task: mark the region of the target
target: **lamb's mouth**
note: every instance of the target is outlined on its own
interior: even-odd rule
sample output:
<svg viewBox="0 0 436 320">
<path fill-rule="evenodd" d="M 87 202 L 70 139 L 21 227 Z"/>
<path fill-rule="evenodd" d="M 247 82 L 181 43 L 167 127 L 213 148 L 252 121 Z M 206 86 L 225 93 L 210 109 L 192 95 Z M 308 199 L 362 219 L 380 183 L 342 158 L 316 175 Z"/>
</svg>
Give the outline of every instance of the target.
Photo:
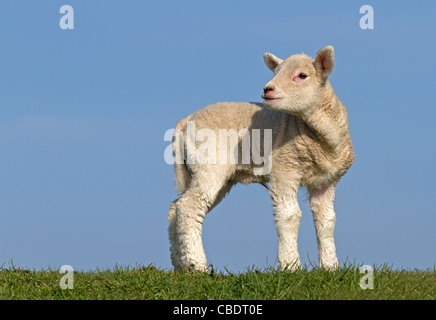
<svg viewBox="0 0 436 320">
<path fill-rule="evenodd" d="M 265 100 L 269 101 L 282 100 L 282 99 L 281 97 L 275 98 L 271 97 L 267 97 L 263 95 L 262 94 L 262 98 Z"/>
</svg>

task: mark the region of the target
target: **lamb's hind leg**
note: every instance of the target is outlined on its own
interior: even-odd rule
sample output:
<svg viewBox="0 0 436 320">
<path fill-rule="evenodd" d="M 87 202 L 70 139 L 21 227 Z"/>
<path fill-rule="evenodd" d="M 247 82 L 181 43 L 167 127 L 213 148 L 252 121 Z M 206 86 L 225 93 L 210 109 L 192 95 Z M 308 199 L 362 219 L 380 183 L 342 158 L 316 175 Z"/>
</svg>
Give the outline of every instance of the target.
<svg viewBox="0 0 436 320">
<path fill-rule="evenodd" d="M 221 200 L 227 191 L 230 189 L 231 185 L 226 184 L 226 179 L 214 178 L 214 174 L 204 175 L 205 180 L 198 177 L 194 178 L 189 187 L 179 199 L 172 203 L 169 216 L 173 213 L 173 217 L 170 221 L 171 258 L 175 269 L 194 269 L 203 271 L 207 271 L 207 263 L 202 241 L 202 225 L 207 212 Z"/>
<path fill-rule="evenodd" d="M 176 204 L 179 198 L 171 203 L 168 218 L 170 222 L 169 226 L 170 248 L 171 256 L 171 260 L 175 270 L 179 270 L 185 267 L 181 260 L 180 244 L 178 235 L 177 234 L 176 211 Z M 227 182 L 227 184 L 223 187 L 221 189 L 218 193 L 216 198 L 213 204 L 208 208 L 207 212 L 211 211 L 214 207 L 218 205 L 225 196 L 230 190 L 234 184 L 233 182 Z"/>
<path fill-rule="evenodd" d="M 331 185 L 323 188 L 309 188 L 310 196 L 310 203 L 313 213 L 313 217 L 316 230 L 319 256 L 319 266 L 332 271 L 338 267 L 338 263 L 334 240 L 334 233 L 336 218 L 334 207 L 335 185 Z"/>
<path fill-rule="evenodd" d="M 171 260 L 175 270 L 179 270 L 183 267 L 182 266 L 180 259 L 180 247 L 179 242 L 177 237 L 176 226 L 176 204 L 178 200 L 178 199 L 171 203 L 169 213 L 168 212 L 169 227 L 168 231 L 169 231 L 170 248 L 171 256 Z"/>
</svg>

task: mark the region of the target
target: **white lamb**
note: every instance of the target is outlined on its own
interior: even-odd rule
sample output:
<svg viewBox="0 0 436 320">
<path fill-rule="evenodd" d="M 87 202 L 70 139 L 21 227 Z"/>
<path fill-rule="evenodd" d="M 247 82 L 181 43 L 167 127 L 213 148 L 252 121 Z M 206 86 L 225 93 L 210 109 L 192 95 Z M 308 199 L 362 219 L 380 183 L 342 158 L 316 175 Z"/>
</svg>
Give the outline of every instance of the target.
<svg viewBox="0 0 436 320">
<path fill-rule="evenodd" d="M 331 45 L 318 50 L 315 61 L 305 54 L 296 54 L 282 60 L 270 53 L 264 53 L 264 62 L 274 73 L 273 79 L 265 85 L 262 96 L 264 103 L 249 103 L 229 102 L 210 105 L 192 114 L 178 122 L 173 140 L 174 158 L 185 159 L 174 164 L 176 185 L 181 197 L 172 203 L 168 215 L 171 258 L 175 270 L 188 269 L 207 270 L 207 262 L 202 243 L 202 223 L 207 213 L 221 201 L 235 183 L 261 183 L 268 186 L 274 207 L 274 218 L 278 235 L 278 268 L 295 270 L 301 267 L 297 244 L 301 212 L 297 200 L 298 186 L 307 186 L 316 229 L 320 266 L 327 269 L 336 269 L 338 265 L 334 240 L 335 214 L 333 203 L 337 183 L 354 162 L 354 153 L 349 132 L 348 117 L 345 105 L 337 98 L 328 78 L 334 67 L 334 51 Z M 207 129 L 218 136 L 221 129 L 241 131 L 252 133 L 256 128 L 264 133 L 261 139 L 265 139 L 266 129 L 272 129 L 272 144 L 271 167 L 268 173 L 260 174 L 255 170 L 260 166 L 252 161 L 241 163 L 210 161 L 195 161 L 189 148 L 189 141 L 198 150 L 205 142 L 194 140 L 189 136 L 187 128 L 190 122 L 195 124 L 195 130 Z M 243 135 L 238 135 L 239 139 L 233 150 L 227 149 L 230 154 L 243 154 Z M 265 151 L 261 144 L 261 153 Z"/>
</svg>

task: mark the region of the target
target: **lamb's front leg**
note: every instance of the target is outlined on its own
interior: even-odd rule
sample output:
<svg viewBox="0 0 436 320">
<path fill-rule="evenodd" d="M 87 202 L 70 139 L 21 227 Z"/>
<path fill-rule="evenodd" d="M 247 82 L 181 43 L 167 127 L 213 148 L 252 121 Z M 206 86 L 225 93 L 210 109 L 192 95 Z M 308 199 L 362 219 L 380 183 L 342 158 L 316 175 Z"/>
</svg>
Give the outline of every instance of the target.
<svg viewBox="0 0 436 320">
<path fill-rule="evenodd" d="M 297 270 L 301 268 L 301 264 L 298 249 L 297 239 L 301 217 L 301 210 L 299 207 L 297 199 L 297 187 L 293 188 L 288 185 L 280 187 L 277 185 L 272 184 L 270 189 L 272 198 L 274 205 L 274 219 L 278 235 L 278 266 L 280 270 L 288 269 L 291 270 Z"/>
<path fill-rule="evenodd" d="M 310 196 L 310 203 L 313 213 L 314 222 L 316 230 L 319 256 L 319 263 L 320 267 L 331 270 L 337 269 L 339 265 L 338 264 L 334 240 L 334 232 L 336 220 L 336 217 L 334 209 L 335 185 L 331 185 L 323 188 L 313 189 L 309 188 Z"/>
</svg>

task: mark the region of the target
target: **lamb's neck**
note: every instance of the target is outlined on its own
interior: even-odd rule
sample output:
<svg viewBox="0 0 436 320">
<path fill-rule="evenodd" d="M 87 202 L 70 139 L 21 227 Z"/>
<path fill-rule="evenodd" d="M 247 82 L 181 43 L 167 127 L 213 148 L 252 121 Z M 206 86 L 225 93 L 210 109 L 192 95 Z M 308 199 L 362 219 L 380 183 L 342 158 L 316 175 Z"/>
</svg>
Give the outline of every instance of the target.
<svg viewBox="0 0 436 320">
<path fill-rule="evenodd" d="M 320 142 L 323 147 L 329 151 L 335 153 L 337 152 L 343 141 L 346 138 L 340 130 L 342 118 L 342 109 L 343 107 L 331 87 L 327 87 L 324 94 L 321 104 L 306 114 L 300 116 L 310 130 Z"/>
</svg>

